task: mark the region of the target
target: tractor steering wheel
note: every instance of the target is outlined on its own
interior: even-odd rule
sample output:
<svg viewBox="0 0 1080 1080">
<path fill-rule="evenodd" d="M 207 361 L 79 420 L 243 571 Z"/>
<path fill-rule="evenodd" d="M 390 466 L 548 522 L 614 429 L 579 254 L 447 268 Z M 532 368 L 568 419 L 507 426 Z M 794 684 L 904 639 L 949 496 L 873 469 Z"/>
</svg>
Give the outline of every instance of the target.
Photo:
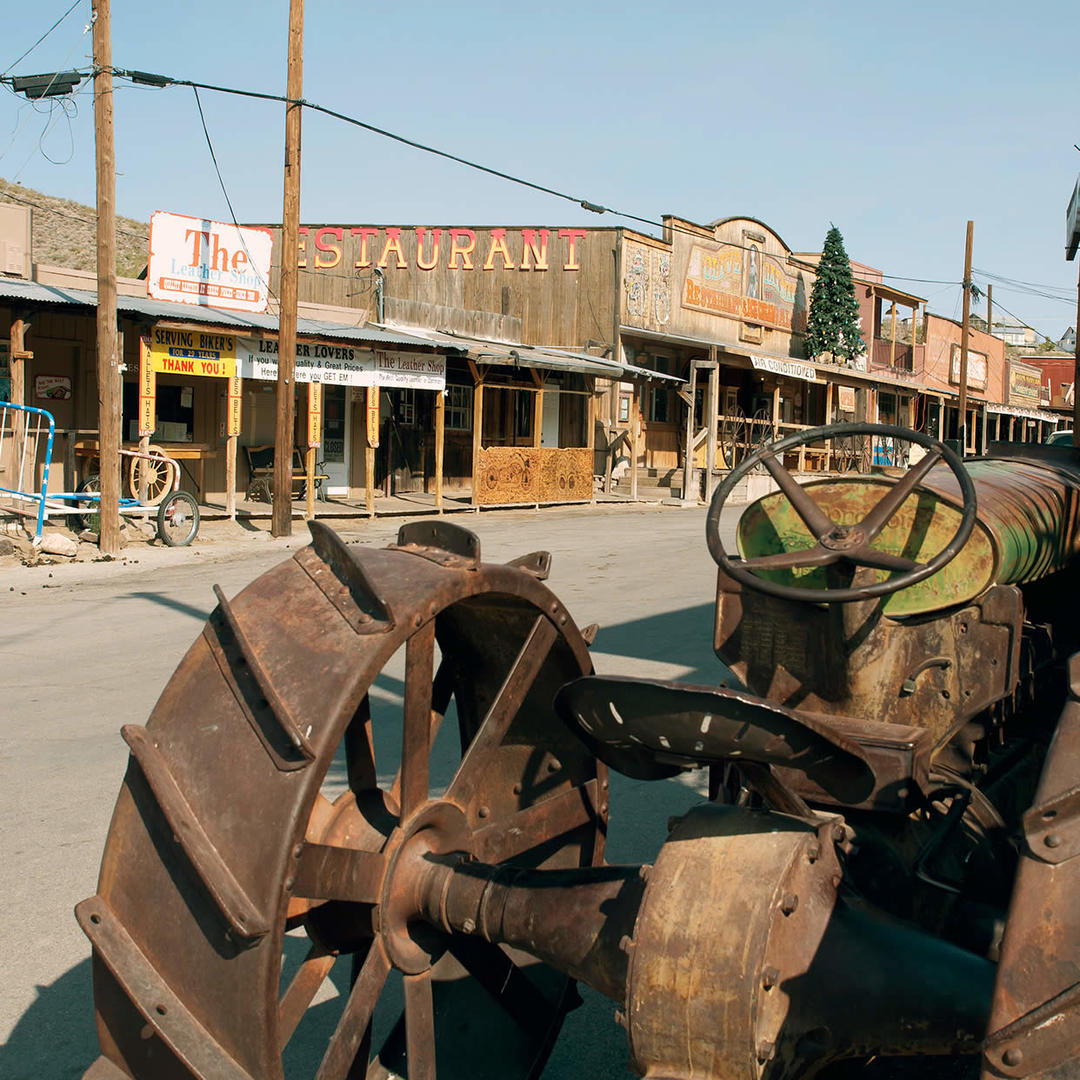
<svg viewBox="0 0 1080 1080">
<path fill-rule="evenodd" d="M 846 423 L 808 429 L 762 447 L 732 470 L 715 491 L 706 519 L 706 538 L 710 553 L 720 569 L 747 587 L 784 599 L 820 603 L 842 603 L 890 595 L 933 575 L 957 555 L 973 530 L 977 510 L 975 487 L 959 456 L 945 444 L 926 435 L 896 426 L 866 423 Z M 907 441 L 925 447 L 928 453 L 902 476 L 855 526 L 835 524 L 782 464 L 784 451 L 823 439 L 833 439 L 850 435 L 870 435 Z M 759 463 L 766 468 L 816 541 L 810 548 L 744 559 L 727 555 L 719 535 L 720 512 L 738 481 Z M 938 554 L 923 564 L 871 548 L 871 543 L 934 465 L 943 459 L 958 481 L 962 500 L 960 524 L 952 538 Z M 899 572 L 881 582 L 846 588 L 802 588 L 772 581 L 758 575 L 757 571 L 823 567 L 837 563 Z"/>
</svg>

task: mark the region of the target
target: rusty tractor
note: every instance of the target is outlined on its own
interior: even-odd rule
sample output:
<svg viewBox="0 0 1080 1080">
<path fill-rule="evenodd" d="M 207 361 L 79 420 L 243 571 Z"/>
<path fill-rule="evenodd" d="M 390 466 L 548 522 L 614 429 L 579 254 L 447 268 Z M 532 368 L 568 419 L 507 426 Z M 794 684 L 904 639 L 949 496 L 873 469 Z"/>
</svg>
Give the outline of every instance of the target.
<svg viewBox="0 0 1080 1080">
<path fill-rule="evenodd" d="M 98 891 L 75 910 L 91 942 L 100 1057 L 85 1075 L 94 1080 L 275 1080 L 287 1076 L 522 1080 L 539 1075 L 580 980 L 616 1002 L 634 1070 L 654 1080 L 787 1080 L 892 1058 L 965 1065 L 988 1079 L 1080 1076 L 1080 660 L 1075 612 L 1080 516 L 1080 457 L 1070 448 L 1011 448 L 966 462 L 928 436 L 870 424 L 808 430 L 758 450 L 721 483 L 707 515 L 707 544 L 719 567 L 714 648 L 727 669 L 715 686 L 594 675 L 588 649 L 596 628 L 580 629 L 544 581 L 551 560 L 542 552 L 487 565 L 474 534 L 440 520 L 407 524 L 387 550 L 351 547 L 314 522 L 311 545 L 217 606 L 143 725 L 122 728 L 131 755 L 104 851 Z M 645 781 L 706 769 L 710 797 L 676 821 L 651 866 L 606 864 L 610 768 Z M 785 453 L 806 439 L 904 438 L 924 454 L 906 473 L 820 479 L 801 487 L 784 468 Z M 780 488 L 742 513 L 736 557 L 721 542 L 720 510 L 741 475 L 764 467 Z M 305 1063 L 290 1048 L 338 961 L 342 1006 Z M 403 658 L 392 720 L 374 680 Z M 454 749 L 453 767 L 438 775 L 431 754 L 441 730 Z"/>
</svg>

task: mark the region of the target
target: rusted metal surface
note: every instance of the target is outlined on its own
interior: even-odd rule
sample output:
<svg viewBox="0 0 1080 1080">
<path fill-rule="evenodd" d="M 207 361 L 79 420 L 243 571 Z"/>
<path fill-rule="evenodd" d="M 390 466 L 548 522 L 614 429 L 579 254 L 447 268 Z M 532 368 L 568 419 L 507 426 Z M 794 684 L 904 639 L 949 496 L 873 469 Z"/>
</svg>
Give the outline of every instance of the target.
<svg viewBox="0 0 1080 1080">
<path fill-rule="evenodd" d="M 111 826 L 97 895 L 80 908 L 80 918 L 94 945 L 96 998 L 103 1055 L 133 1077 L 281 1077 L 281 1052 L 328 972 L 327 956 L 355 953 L 363 963 L 343 1018 L 319 1068 L 320 1077 L 345 1076 L 366 1039 L 364 1030 L 390 967 L 408 957 L 413 928 L 406 923 L 400 948 L 380 926 L 403 840 L 426 819 L 425 839 L 465 853 L 475 847 L 515 867 L 569 868 L 602 862 L 607 773 L 550 713 L 550 701 L 561 684 L 591 670 L 586 644 L 564 608 L 531 572 L 479 563 L 461 549 L 462 536 L 438 528 L 427 536 L 452 546 L 426 551 L 415 530 L 405 531 L 396 550 L 351 549 L 316 525 L 313 544 L 219 607 L 166 688 L 144 729 L 127 729 L 133 755 Z M 409 964 L 416 979 L 406 999 L 406 1044 L 410 1075 L 431 1075 L 439 1053 L 434 1025 L 451 1024 L 476 985 L 494 1013 L 489 1021 L 501 1055 L 490 1076 L 530 1076 L 558 1026 L 566 1002 L 567 976 L 539 965 L 470 954 L 475 976 L 441 946 Z M 404 646 L 406 657 L 396 780 L 379 785 L 367 693 L 388 660 Z M 429 802 L 428 754 L 451 694 L 465 750 L 460 783 L 436 803 Z M 483 989 L 508 961 L 531 988 L 533 1012 L 524 1026 Z M 287 988 L 278 989 L 285 929 L 306 924 L 313 942 L 312 958 Z M 331 807 L 320 790 L 339 744 L 345 747 L 351 789 Z M 433 805 L 454 810 L 426 820 Z M 409 890 L 406 877 L 392 891 Z"/>
<path fill-rule="evenodd" d="M 321 1060 L 305 1063 L 317 1080 L 405 1075 L 414 1080 L 521 1080 L 538 1076 L 578 979 L 615 1001 L 634 1069 L 654 1080 L 803 1080 L 846 1058 L 982 1054 L 983 1080 L 1062 1080 L 1080 1071 L 1080 652 L 1075 612 L 1076 482 L 1066 463 L 986 460 L 943 476 L 934 442 L 928 459 L 893 485 L 874 478 L 795 490 L 772 460 L 782 491 L 747 511 L 743 548 L 781 546 L 744 564 L 720 560 L 714 645 L 741 688 L 593 676 L 585 632 L 544 584 L 551 557 L 536 551 L 502 567 L 483 563 L 476 536 L 445 521 L 411 523 L 385 551 L 350 546 L 315 524 L 312 545 L 218 606 L 163 693 L 146 726 L 123 729 L 132 754 L 108 839 L 97 893 L 76 910 L 91 943 L 101 1051 L 87 1078 L 281 1080 L 291 1043 L 337 961 L 353 963 L 351 985 Z M 605 763 L 641 781 L 708 768 L 710 800 L 671 823 L 653 866 L 608 866 L 603 860 L 610 794 Z M 387 729 L 374 681 L 398 652 L 405 658 L 400 708 Z M 452 722 L 462 757 L 443 788 L 433 782 L 431 747 Z M 405 1007 L 395 1023 L 379 1027 L 377 1006 L 396 971 Z M 775 591 L 767 576 L 805 564 L 812 587 Z M 282 954 L 304 930 L 304 956 L 284 980 Z"/>
</svg>

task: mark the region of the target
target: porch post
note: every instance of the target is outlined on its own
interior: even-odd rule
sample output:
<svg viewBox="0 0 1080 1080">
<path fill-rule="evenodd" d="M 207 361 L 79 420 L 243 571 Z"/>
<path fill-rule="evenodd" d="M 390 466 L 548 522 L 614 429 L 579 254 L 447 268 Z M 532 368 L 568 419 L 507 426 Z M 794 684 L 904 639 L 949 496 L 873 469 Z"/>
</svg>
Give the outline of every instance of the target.
<svg viewBox="0 0 1080 1080">
<path fill-rule="evenodd" d="M 709 352 L 710 367 L 706 401 L 707 421 L 705 492 L 705 502 L 711 504 L 715 483 L 714 471 L 716 467 L 716 459 L 718 439 L 719 381 L 719 367 L 717 346 L 711 345 Z"/>
<path fill-rule="evenodd" d="M 693 438 L 694 432 L 694 405 L 696 390 L 697 362 L 691 359 L 690 366 L 687 397 L 685 403 L 687 411 L 683 485 L 682 499 L 684 503 L 692 497 L 690 493 L 694 486 Z"/>
<path fill-rule="evenodd" d="M 25 360 L 31 355 L 25 349 L 25 334 L 29 322 L 20 315 L 11 322 L 9 341 L 9 366 L 11 386 L 11 400 L 13 404 L 25 405 Z M 12 419 L 12 446 L 14 454 L 13 461 L 17 470 L 21 459 L 21 446 L 25 427 L 24 422 L 25 414 L 14 409 Z M 15 488 L 24 491 L 22 474 L 15 477 Z M 25 490 L 33 490 L 33 463 L 31 463 L 31 483 Z"/>
<path fill-rule="evenodd" d="M 640 398 L 641 389 L 640 384 L 635 383 L 633 408 L 630 419 L 631 424 L 630 431 L 631 437 L 630 441 L 631 457 L 630 488 L 630 499 L 636 501 L 638 496 L 638 460 L 641 419 Z"/>
<path fill-rule="evenodd" d="M 479 505 L 479 491 L 478 493 L 480 453 L 482 445 L 483 399 L 484 386 L 482 380 L 477 376 L 473 392 L 473 428 L 472 451 L 472 502 L 474 506 Z"/>
<path fill-rule="evenodd" d="M 826 401 L 824 423 L 827 426 L 832 424 L 834 389 L 834 384 L 830 379 L 826 384 Z M 833 465 L 832 458 L 832 439 L 827 439 L 825 445 L 826 449 L 825 466 L 826 470 L 831 470 Z"/>
<path fill-rule="evenodd" d="M 377 442 L 380 386 L 367 386 L 366 399 L 365 436 L 365 490 L 366 508 L 370 515 L 374 513 L 374 497 L 375 453 Z"/>
<path fill-rule="evenodd" d="M 445 437 L 445 391 L 436 391 L 435 407 L 435 504 L 437 509 L 441 512 L 443 504 L 444 441 Z"/>
</svg>

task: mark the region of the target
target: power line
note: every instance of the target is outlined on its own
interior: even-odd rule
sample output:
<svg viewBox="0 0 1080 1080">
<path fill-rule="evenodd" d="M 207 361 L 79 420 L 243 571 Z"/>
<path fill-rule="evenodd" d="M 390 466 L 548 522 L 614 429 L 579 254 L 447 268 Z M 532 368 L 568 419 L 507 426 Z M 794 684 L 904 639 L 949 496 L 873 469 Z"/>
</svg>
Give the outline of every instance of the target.
<svg viewBox="0 0 1080 1080">
<path fill-rule="evenodd" d="M 75 0 L 67 9 L 29 48 L 7 67 L 0 77 L 1 78 L 6 75 L 41 44 L 79 5 L 83 0 Z"/>
<path fill-rule="evenodd" d="M 219 167 L 215 151 L 208 130 L 197 87 L 192 86 L 193 91 L 203 131 L 214 168 L 231 216 L 232 221 L 237 230 L 241 243 L 248 258 L 249 264 L 265 287 L 268 295 L 278 302 L 278 298 L 273 292 L 268 282 L 262 276 L 247 246 Z"/>
<path fill-rule="evenodd" d="M 89 219 L 70 212 L 43 205 L 12 194 L 7 190 L 0 188 L 0 200 L 8 200 L 31 207 L 38 210 L 67 218 L 92 227 L 95 223 L 93 219 Z M 117 231 L 136 238 L 149 241 L 148 235 L 119 227 L 117 227 Z"/>
</svg>

